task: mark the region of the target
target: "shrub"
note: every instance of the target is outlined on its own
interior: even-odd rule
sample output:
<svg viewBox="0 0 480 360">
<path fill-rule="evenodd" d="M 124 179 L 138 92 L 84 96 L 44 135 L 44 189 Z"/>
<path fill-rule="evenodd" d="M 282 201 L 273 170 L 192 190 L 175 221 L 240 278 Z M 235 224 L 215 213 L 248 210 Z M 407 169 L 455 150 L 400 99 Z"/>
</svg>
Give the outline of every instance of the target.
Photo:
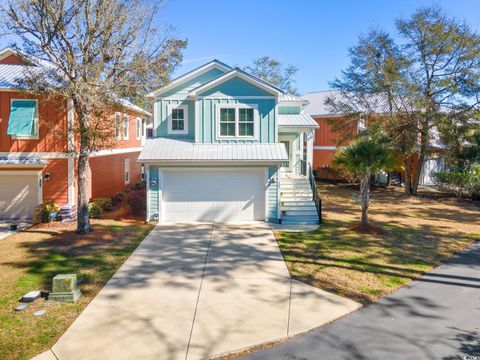
<svg viewBox="0 0 480 360">
<path fill-rule="evenodd" d="M 123 201 L 125 198 L 127 193 L 125 191 L 121 191 L 114 194 L 111 198 L 112 203 L 112 207 L 116 207 L 120 205 Z"/>
<path fill-rule="evenodd" d="M 111 211 L 113 208 L 113 203 L 111 198 L 101 197 L 103 198 L 99 198 L 92 200 L 92 203 L 94 203 L 98 205 L 104 211 Z"/>
<path fill-rule="evenodd" d="M 90 203 L 89 206 L 89 217 L 95 219 L 99 219 L 101 216 L 103 212 L 102 208 L 96 203 Z"/>
<path fill-rule="evenodd" d="M 146 183 L 143 179 L 142 181 L 138 182 L 134 185 L 134 188 L 138 190 L 146 189 Z"/>
<path fill-rule="evenodd" d="M 451 169 L 446 171 L 435 173 L 434 176 L 436 182 L 458 197 L 464 197 L 474 199 L 480 199 L 480 164 L 473 164 L 468 170 L 462 171 Z"/>
<path fill-rule="evenodd" d="M 145 190 L 138 190 L 134 191 L 131 191 L 127 196 L 127 201 L 133 215 L 138 216 L 143 215 L 146 211 L 146 194 Z"/>
<path fill-rule="evenodd" d="M 58 205 L 51 201 L 42 204 L 40 208 L 41 220 L 44 223 L 49 223 L 51 220 L 50 213 L 53 212 L 58 213 L 60 209 Z"/>
</svg>

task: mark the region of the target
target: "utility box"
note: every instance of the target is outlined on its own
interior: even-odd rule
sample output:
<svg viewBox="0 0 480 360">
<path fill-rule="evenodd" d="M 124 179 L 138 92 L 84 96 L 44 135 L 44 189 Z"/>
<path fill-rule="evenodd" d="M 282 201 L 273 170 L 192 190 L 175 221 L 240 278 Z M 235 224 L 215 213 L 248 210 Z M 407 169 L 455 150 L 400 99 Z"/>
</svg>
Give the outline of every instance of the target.
<svg viewBox="0 0 480 360">
<path fill-rule="evenodd" d="M 80 298 L 81 294 L 80 290 L 77 285 L 77 278 L 76 274 L 57 274 L 53 279 L 52 288 L 52 292 L 49 294 L 48 299 L 49 301 L 68 302 L 72 302 L 74 303 Z"/>
</svg>

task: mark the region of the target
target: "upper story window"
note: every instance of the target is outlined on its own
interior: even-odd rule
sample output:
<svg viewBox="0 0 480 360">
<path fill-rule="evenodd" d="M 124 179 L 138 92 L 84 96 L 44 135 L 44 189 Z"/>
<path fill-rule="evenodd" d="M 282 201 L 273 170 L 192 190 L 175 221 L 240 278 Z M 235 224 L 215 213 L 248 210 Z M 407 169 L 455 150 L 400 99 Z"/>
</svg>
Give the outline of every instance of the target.
<svg viewBox="0 0 480 360">
<path fill-rule="evenodd" d="M 179 105 L 177 106 L 168 106 L 168 134 L 188 134 L 188 105 Z"/>
<path fill-rule="evenodd" d="M 366 123 L 366 120 L 364 118 L 360 118 L 359 120 L 358 118 L 357 125 L 357 130 L 360 131 L 358 132 L 363 131 L 367 129 Z"/>
<path fill-rule="evenodd" d="M 222 104 L 217 106 L 217 138 L 249 138 L 251 139 L 256 138 L 256 133 L 258 114 L 256 105 L 234 104 L 236 105 L 224 105 Z"/>
<path fill-rule="evenodd" d="M 129 119 L 128 115 L 124 115 L 124 139 L 127 140 L 128 140 L 129 136 Z"/>
<path fill-rule="evenodd" d="M 121 137 L 121 117 L 119 113 L 116 113 L 115 116 L 115 137 L 118 141 Z"/>
<path fill-rule="evenodd" d="M 137 118 L 136 121 L 136 139 L 139 140 L 141 139 L 142 133 L 142 120 L 141 118 Z"/>
<path fill-rule="evenodd" d="M 12 136 L 13 139 L 24 139 L 26 140 L 39 138 L 39 128 L 38 105 L 38 101 L 30 99 L 12 99 L 11 102 L 10 115 L 7 130 L 7 134 Z"/>
<path fill-rule="evenodd" d="M 128 158 L 124 160 L 124 182 L 125 184 L 129 184 L 130 182 L 130 158 L 129 160 Z"/>
</svg>

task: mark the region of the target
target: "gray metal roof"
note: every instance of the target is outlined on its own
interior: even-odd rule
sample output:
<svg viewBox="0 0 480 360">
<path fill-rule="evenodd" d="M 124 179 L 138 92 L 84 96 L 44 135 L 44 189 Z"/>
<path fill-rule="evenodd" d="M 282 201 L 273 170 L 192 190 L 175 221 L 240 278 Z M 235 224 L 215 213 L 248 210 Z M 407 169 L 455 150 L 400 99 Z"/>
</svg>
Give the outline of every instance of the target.
<svg viewBox="0 0 480 360">
<path fill-rule="evenodd" d="M 36 166 L 34 165 L 42 166 L 47 165 L 45 161 L 39 158 L 33 157 L 0 157 L 0 165 L 29 166 Z"/>
<path fill-rule="evenodd" d="M 147 139 L 141 152 L 139 157 L 139 161 L 179 162 L 213 161 L 238 162 L 283 162 L 288 160 L 288 156 L 284 144 L 277 143 L 193 143 L 192 141 L 171 139 L 167 138 L 155 138 L 153 139 Z"/>
<path fill-rule="evenodd" d="M 292 102 L 299 103 L 297 102 L 303 103 L 307 103 L 308 101 L 300 97 L 296 96 L 292 94 L 285 94 L 281 96 L 280 95 L 279 102 Z"/>
<path fill-rule="evenodd" d="M 306 114 L 300 114 L 284 115 L 280 114 L 279 116 L 278 114 L 278 120 L 279 126 L 303 127 L 319 128 L 319 125 L 317 123 L 310 115 Z"/>
</svg>

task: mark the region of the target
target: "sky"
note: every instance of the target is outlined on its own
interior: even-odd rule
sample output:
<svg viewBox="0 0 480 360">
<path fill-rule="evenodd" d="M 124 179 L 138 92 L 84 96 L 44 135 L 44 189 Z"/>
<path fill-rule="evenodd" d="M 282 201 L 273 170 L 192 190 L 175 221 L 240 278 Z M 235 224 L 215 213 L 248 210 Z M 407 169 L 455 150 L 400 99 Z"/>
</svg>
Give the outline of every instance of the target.
<svg viewBox="0 0 480 360">
<path fill-rule="evenodd" d="M 356 43 L 359 35 L 373 28 L 383 29 L 395 33 L 395 19 L 408 16 L 418 8 L 424 6 L 439 5 L 449 14 L 467 22 L 474 29 L 480 33 L 480 0 L 450 0 L 438 1 L 404 0 L 294 0 L 168 0 L 161 14 L 163 22 L 174 27 L 176 35 L 189 41 L 184 53 L 183 65 L 175 72 L 174 77 L 216 58 L 230 65 L 245 66 L 251 64 L 252 60 L 262 56 L 271 56 L 283 63 L 295 65 L 299 70 L 296 77 L 296 86 L 301 94 L 328 89 L 330 81 L 341 74 L 341 70 L 349 66 L 348 49 Z"/>
<path fill-rule="evenodd" d="M 270 56 L 285 64 L 290 64 L 299 68 L 296 78 L 296 86 L 301 94 L 329 89 L 329 82 L 335 79 L 349 64 L 348 49 L 356 43 L 360 35 L 371 29 L 384 29 L 395 35 L 395 18 L 407 17 L 420 7 L 425 6 L 438 5 L 449 14 L 467 22 L 472 28 L 480 33 L 480 0 L 268 0 L 166 0 L 157 22 L 174 28 L 173 32 L 177 37 L 188 40 L 188 45 L 184 52 L 184 61 L 172 76 L 176 77 L 215 58 L 233 66 L 246 66 L 251 64 L 254 59 L 264 56 Z M 0 49 L 7 45 L 12 39 L 3 37 L 0 41 Z"/>
</svg>

